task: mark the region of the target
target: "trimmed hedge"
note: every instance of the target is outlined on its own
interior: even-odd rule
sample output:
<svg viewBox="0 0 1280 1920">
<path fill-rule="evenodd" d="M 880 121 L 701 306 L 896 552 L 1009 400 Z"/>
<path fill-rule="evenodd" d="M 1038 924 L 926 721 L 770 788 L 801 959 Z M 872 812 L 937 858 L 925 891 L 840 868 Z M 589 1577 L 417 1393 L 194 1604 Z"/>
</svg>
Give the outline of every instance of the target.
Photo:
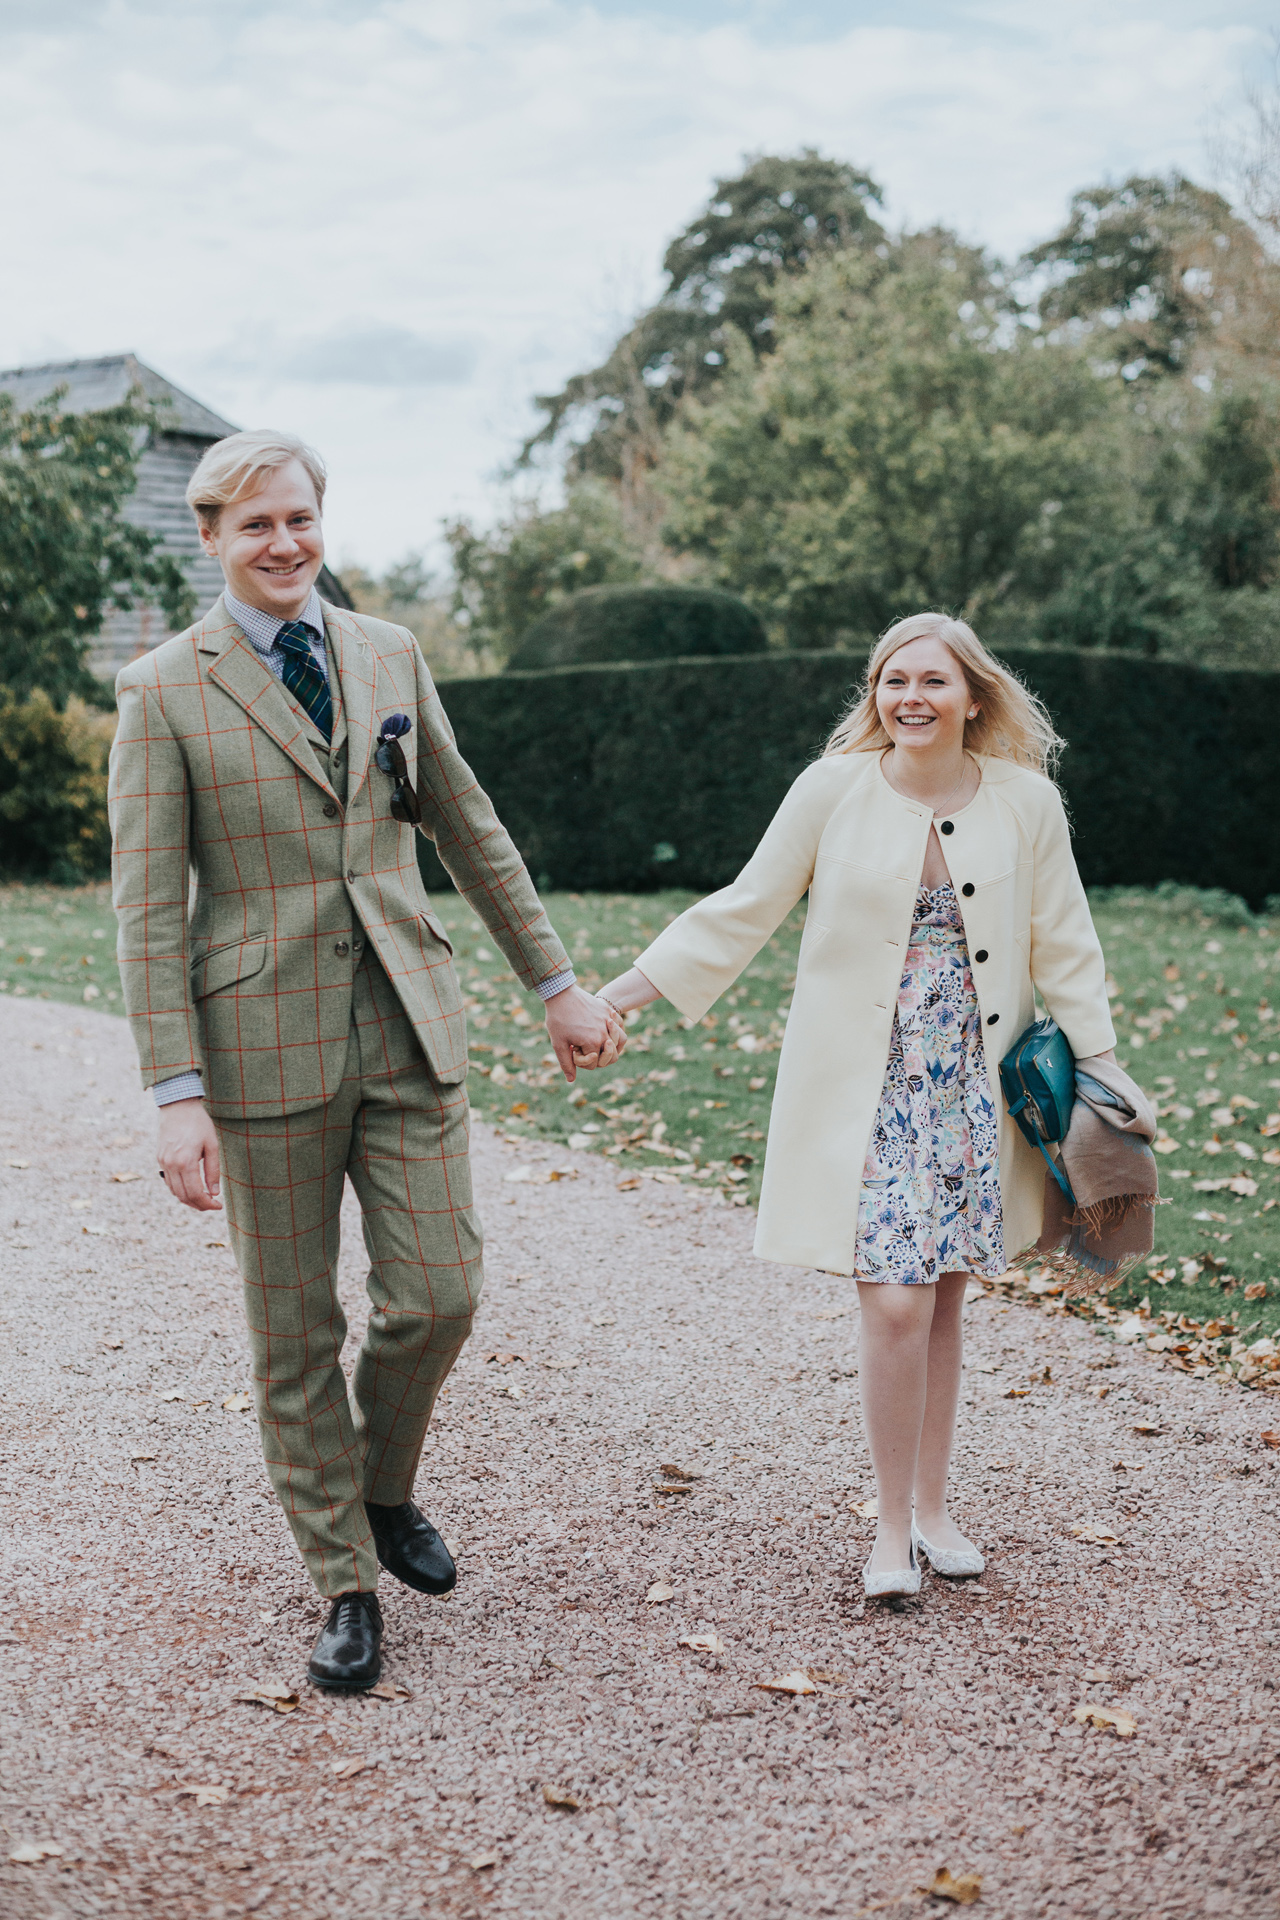
<svg viewBox="0 0 1280 1920">
<path fill-rule="evenodd" d="M 814 755 L 860 679 L 861 658 L 847 653 L 808 652 L 526 673 L 448 683 L 442 692 L 459 744 L 541 886 L 620 891 L 674 885 L 704 892 L 728 882 L 749 856 L 791 780 Z M 1045 701 L 1069 746 L 1060 778 L 1074 826 L 1079 867 L 1088 885 L 1149 885 L 1169 881 L 1236 892 L 1256 907 L 1280 889 L 1280 762 L 1271 721 L 1280 703 L 1280 672 L 1215 670 L 1116 653 L 1006 648 L 1001 655 Z M 431 886 L 448 885 L 431 846 L 422 844 L 424 874 Z"/>
<path fill-rule="evenodd" d="M 50 880 L 58 884 L 74 884 L 109 872 L 111 846 L 107 812 L 107 764 L 116 725 L 116 714 L 99 712 L 73 697 L 61 711 L 41 689 L 19 702 L 8 690 L 0 690 L 0 872 L 7 878 Z"/>
<path fill-rule="evenodd" d="M 674 585 L 653 586 L 596 586 L 582 589 L 529 627 L 515 646 L 507 670 L 526 671 L 599 663 L 629 664 L 691 656 L 742 655 L 765 652 L 768 638 L 758 615 L 743 601 L 722 590 Z"/>
</svg>

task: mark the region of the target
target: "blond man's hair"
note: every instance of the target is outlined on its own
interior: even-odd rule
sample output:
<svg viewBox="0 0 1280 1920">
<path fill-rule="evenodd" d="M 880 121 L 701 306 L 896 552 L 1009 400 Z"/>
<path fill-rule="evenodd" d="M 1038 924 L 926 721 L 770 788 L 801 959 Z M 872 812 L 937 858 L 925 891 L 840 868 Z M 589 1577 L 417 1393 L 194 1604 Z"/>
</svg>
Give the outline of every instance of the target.
<svg viewBox="0 0 1280 1920">
<path fill-rule="evenodd" d="M 200 522 L 212 531 L 217 528 L 222 508 L 234 500 L 261 490 L 269 473 L 296 459 L 307 473 L 314 487 L 318 507 L 322 509 L 327 477 L 324 461 L 316 450 L 296 436 L 266 428 L 235 433 L 213 444 L 200 460 L 188 484 L 185 498 Z"/>
<path fill-rule="evenodd" d="M 937 638 L 956 657 L 972 699 L 979 704 L 978 715 L 965 723 L 963 748 L 976 755 L 1006 759 L 1052 778 L 1065 743 L 1057 734 L 1046 708 L 1020 679 L 990 654 L 967 623 L 941 613 L 923 612 L 898 621 L 882 635 L 870 657 L 863 682 L 854 701 L 828 739 L 823 753 L 830 755 L 889 748 L 893 744 L 881 722 L 876 702 L 879 680 L 890 659 L 906 644 L 921 638 Z"/>
</svg>

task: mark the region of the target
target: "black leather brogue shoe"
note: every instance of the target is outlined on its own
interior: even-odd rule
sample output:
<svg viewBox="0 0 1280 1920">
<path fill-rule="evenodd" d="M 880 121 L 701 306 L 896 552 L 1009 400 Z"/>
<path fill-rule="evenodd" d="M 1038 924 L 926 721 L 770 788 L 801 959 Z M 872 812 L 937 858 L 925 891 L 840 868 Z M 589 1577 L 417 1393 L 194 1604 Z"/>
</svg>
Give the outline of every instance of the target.
<svg viewBox="0 0 1280 1920">
<path fill-rule="evenodd" d="M 380 1678 L 383 1623 L 377 1594 L 370 1591 L 354 1591 L 338 1596 L 332 1603 L 329 1616 L 317 1639 L 308 1667 L 308 1678 L 318 1687 L 340 1691 L 362 1691 L 373 1687 Z"/>
<path fill-rule="evenodd" d="M 440 1534 L 411 1500 L 387 1506 L 365 1502 L 374 1539 L 377 1557 L 382 1567 L 405 1584 L 421 1592 L 439 1595 L 450 1591 L 456 1583 L 457 1575 L 455 1563 Z"/>
</svg>

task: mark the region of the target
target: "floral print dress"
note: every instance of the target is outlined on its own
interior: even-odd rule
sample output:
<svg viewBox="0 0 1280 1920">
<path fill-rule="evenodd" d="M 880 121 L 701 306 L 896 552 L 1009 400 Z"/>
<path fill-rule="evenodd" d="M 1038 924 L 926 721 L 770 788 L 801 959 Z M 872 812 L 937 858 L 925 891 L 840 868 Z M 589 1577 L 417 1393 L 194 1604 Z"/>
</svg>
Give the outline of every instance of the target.
<svg viewBox="0 0 1280 1920">
<path fill-rule="evenodd" d="M 998 1163 L 997 1116 L 987 1075 L 980 1017 L 959 905 L 949 882 L 934 889 L 919 887 L 892 1031 L 886 1075 L 865 1164 L 858 1217 L 854 1271 L 858 1280 L 895 1284 L 930 1284 L 946 1273 L 968 1272 L 994 1277 L 1005 1269 Z"/>
</svg>

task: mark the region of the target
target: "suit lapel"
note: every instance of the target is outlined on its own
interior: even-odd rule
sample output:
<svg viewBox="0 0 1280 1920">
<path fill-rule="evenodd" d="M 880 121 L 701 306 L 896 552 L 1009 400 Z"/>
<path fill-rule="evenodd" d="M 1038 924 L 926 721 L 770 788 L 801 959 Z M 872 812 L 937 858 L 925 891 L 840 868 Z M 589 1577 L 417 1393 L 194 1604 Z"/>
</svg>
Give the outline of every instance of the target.
<svg viewBox="0 0 1280 1920">
<path fill-rule="evenodd" d="M 373 747 L 377 660 L 369 641 L 356 623 L 348 618 L 343 611 L 324 602 L 327 637 L 336 657 L 348 738 L 348 812 L 353 804 L 367 775 Z"/>
<path fill-rule="evenodd" d="M 308 741 L 306 722 L 294 713 L 280 684 L 229 614 L 220 597 L 197 629 L 196 644 L 201 653 L 213 656 L 207 667 L 208 677 L 242 707 L 249 718 L 266 732 L 299 769 L 328 792 L 332 792 Z"/>
</svg>

